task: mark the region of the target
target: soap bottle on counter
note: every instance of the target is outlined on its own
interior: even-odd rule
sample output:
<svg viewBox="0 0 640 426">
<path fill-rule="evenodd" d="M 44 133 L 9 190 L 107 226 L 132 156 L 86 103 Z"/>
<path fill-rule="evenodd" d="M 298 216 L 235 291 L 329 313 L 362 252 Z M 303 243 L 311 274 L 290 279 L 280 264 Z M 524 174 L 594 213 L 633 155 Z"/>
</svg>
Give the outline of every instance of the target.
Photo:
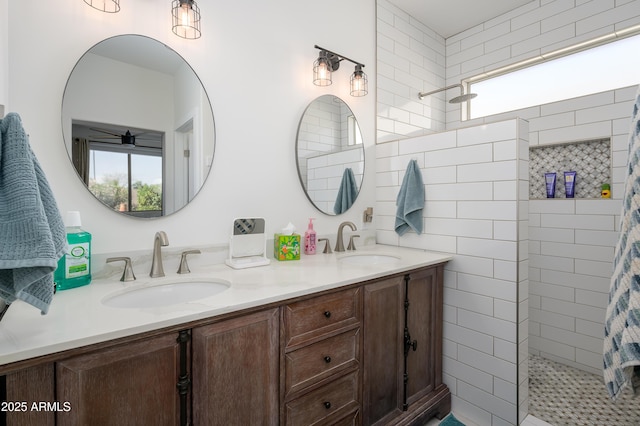
<svg viewBox="0 0 640 426">
<path fill-rule="evenodd" d="M 54 281 L 56 286 L 56 290 L 64 290 L 78 287 L 86 285 L 91 282 L 91 234 L 81 228 L 81 220 L 79 211 L 68 211 L 64 220 L 68 246 L 67 252 L 59 259 L 57 268 L 54 273 Z"/>
<path fill-rule="evenodd" d="M 308 228 L 305 232 L 304 237 L 304 254 L 311 255 L 316 254 L 316 232 L 313 228 L 313 218 L 310 218 L 309 221 Z"/>
</svg>

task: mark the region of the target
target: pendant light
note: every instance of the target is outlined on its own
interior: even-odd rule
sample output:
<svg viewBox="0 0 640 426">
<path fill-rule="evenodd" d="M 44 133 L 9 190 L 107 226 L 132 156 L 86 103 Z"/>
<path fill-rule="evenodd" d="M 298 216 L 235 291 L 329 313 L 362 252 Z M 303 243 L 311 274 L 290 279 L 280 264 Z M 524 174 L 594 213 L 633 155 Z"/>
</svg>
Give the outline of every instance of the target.
<svg viewBox="0 0 640 426">
<path fill-rule="evenodd" d="M 362 70 L 362 65 L 359 64 L 355 66 L 355 72 L 351 75 L 350 84 L 351 89 L 350 94 L 355 97 L 359 97 L 367 95 L 368 91 L 368 80 L 366 74 Z"/>
<path fill-rule="evenodd" d="M 119 0 L 84 0 L 85 3 L 98 10 L 109 13 L 116 13 L 120 11 Z"/>
<path fill-rule="evenodd" d="M 194 0 L 172 0 L 172 31 L 178 36 L 187 39 L 196 39 L 201 37 L 200 23 L 201 17 L 199 8 Z"/>
</svg>

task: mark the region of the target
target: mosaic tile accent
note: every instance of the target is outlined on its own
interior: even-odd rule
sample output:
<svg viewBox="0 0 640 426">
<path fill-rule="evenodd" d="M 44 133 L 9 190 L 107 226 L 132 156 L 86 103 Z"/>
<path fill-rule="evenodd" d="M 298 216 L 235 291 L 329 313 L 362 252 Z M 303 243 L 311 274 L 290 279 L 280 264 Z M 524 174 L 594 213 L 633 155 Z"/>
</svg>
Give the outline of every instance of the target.
<svg viewBox="0 0 640 426">
<path fill-rule="evenodd" d="M 640 398 L 634 394 L 630 388 L 625 389 L 615 402 L 611 401 L 601 376 L 590 373 L 534 355 L 529 355 L 529 413 L 534 416 L 553 425 L 572 426 L 640 426 Z"/>
<path fill-rule="evenodd" d="M 546 199 L 546 189 L 544 173 L 556 172 L 556 185 L 555 198 L 565 198 L 564 171 L 576 171 L 575 198 L 601 198 L 601 184 L 606 183 L 611 183 L 611 154 L 610 139 L 602 139 L 574 143 L 534 147 L 530 147 L 529 175 L 530 189 L 530 199 Z"/>
</svg>

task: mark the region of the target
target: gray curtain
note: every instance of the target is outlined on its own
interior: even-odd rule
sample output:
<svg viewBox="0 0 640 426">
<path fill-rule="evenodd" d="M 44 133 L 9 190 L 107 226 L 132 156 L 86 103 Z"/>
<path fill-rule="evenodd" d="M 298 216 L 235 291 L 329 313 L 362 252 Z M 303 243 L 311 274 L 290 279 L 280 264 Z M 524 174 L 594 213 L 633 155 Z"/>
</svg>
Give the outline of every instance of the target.
<svg viewBox="0 0 640 426">
<path fill-rule="evenodd" d="M 74 138 L 72 144 L 72 162 L 76 170 L 83 181 L 88 185 L 89 183 L 89 144 L 87 139 L 81 138 Z"/>
</svg>

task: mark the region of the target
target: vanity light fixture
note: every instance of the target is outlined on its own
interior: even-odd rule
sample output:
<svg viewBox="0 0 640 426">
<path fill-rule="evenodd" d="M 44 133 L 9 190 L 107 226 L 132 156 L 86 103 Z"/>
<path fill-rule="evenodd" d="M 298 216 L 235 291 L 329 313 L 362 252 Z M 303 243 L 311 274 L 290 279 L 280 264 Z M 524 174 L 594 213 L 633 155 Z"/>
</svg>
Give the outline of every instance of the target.
<svg viewBox="0 0 640 426">
<path fill-rule="evenodd" d="M 366 66 L 361 63 L 323 48 L 317 45 L 313 46 L 321 51 L 318 58 L 314 63 L 313 70 L 314 74 L 313 83 L 319 86 L 327 86 L 332 84 L 332 72 L 338 70 L 341 61 L 346 60 L 355 64 L 355 70 L 351 76 L 350 83 L 350 94 L 356 97 L 365 96 L 368 92 L 368 80 L 366 75 L 361 69 Z"/>
<path fill-rule="evenodd" d="M 85 3 L 98 10 L 109 13 L 116 13 L 120 11 L 120 7 L 119 2 L 121 0 L 84 0 Z"/>
<path fill-rule="evenodd" d="M 453 98 L 449 100 L 449 103 L 453 103 L 452 104 L 465 102 L 476 97 L 478 94 L 472 93 L 464 94 L 464 86 L 461 84 L 454 84 L 441 89 L 436 90 L 428 92 L 422 92 L 418 93 L 418 97 L 422 100 L 424 97 L 440 92 L 448 90 L 453 88 L 460 87 L 460 95 Z"/>
<path fill-rule="evenodd" d="M 201 37 L 201 32 L 200 25 L 201 17 L 199 8 L 194 0 L 172 0 L 172 31 L 178 36 L 187 39 L 196 39 Z"/>
</svg>

